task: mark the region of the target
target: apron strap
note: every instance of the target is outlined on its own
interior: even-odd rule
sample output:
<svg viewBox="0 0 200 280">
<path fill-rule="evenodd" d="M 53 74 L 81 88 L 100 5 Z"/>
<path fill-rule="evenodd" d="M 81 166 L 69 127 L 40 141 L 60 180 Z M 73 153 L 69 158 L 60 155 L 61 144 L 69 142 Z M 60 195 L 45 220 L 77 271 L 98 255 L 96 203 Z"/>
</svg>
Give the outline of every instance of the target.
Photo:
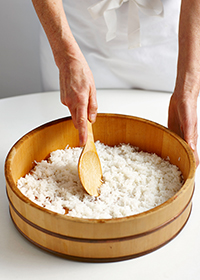
<svg viewBox="0 0 200 280">
<path fill-rule="evenodd" d="M 133 48 L 140 47 L 140 27 L 139 10 L 144 14 L 148 16 L 155 16 L 164 17 L 164 8 L 161 0 L 103 0 L 98 3 L 88 8 L 88 12 L 89 11 L 93 19 L 96 19 L 103 16 L 108 29 L 106 36 L 106 41 L 108 42 L 116 37 L 117 26 L 117 22 L 116 9 L 120 8 L 122 4 L 129 1 L 128 12 L 128 36 L 129 48 Z"/>
</svg>

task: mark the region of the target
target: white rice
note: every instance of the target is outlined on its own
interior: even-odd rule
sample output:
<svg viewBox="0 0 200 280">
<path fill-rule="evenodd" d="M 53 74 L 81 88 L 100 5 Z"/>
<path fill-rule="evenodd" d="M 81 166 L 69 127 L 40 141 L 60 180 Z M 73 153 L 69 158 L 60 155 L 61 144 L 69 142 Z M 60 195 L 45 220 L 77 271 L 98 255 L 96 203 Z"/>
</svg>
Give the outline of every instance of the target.
<svg viewBox="0 0 200 280">
<path fill-rule="evenodd" d="M 70 148 L 68 147 L 64 150 L 59 150 L 52 152 L 48 160 L 39 161 L 33 170 L 23 178 L 19 178 L 17 186 L 23 194 L 35 203 L 45 208 L 58 213 L 70 216 L 83 218 L 106 219 L 129 216 L 143 212 L 160 205 L 171 197 L 181 188 L 183 181 L 181 172 L 176 166 L 171 164 L 168 159 L 164 160 L 156 155 L 140 151 L 136 148 L 126 144 L 123 144 L 117 147 L 110 147 L 96 141 L 96 146 L 101 162 L 104 182 L 100 189 L 100 195 L 97 197 L 93 197 L 87 194 L 81 185 L 79 180 L 77 167 L 79 157 L 81 152 L 81 148 Z"/>
</svg>

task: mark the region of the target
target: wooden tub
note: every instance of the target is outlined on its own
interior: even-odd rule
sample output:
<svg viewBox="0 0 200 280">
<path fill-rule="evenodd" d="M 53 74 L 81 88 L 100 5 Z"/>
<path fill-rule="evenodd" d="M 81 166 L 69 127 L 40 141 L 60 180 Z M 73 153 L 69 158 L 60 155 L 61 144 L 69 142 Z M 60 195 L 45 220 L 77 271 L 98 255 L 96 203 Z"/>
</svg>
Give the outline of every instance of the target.
<svg viewBox="0 0 200 280">
<path fill-rule="evenodd" d="M 179 137 L 163 126 L 141 118 L 112 114 L 99 114 L 93 127 L 95 139 L 112 146 L 122 143 L 129 143 L 140 148 L 141 150 L 155 153 L 163 158 L 170 157 L 170 162 L 178 166 L 183 174 L 185 181 L 181 189 L 171 198 L 161 205 L 143 213 L 123 218 L 109 219 L 85 219 L 70 217 L 53 212 L 36 205 L 21 193 L 16 186 L 17 180 L 29 172 L 34 167 L 34 160 L 39 161 L 46 158 L 52 151 L 64 148 L 68 145 L 74 147 L 79 145 L 78 132 L 74 127 L 70 117 L 57 120 L 38 127 L 21 138 L 10 150 L 5 163 L 5 176 L 11 217 L 15 225 L 22 235 L 38 247 L 62 257 L 84 261 L 100 262 L 121 260 L 136 257 L 150 252 L 164 245 L 176 236 L 185 225 L 190 215 L 194 190 L 195 168 L 195 160 L 192 152 L 188 145 Z"/>
</svg>

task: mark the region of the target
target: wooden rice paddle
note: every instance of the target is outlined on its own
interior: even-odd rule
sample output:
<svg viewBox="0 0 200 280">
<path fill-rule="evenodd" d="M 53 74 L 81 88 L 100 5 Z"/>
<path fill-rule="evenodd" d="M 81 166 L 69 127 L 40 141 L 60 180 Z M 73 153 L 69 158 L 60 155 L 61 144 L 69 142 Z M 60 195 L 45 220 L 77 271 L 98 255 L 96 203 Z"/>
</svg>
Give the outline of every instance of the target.
<svg viewBox="0 0 200 280">
<path fill-rule="evenodd" d="M 80 180 L 83 186 L 87 193 L 93 196 L 97 196 L 99 195 L 98 190 L 102 183 L 102 172 L 100 160 L 98 155 L 96 149 L 94 142 L 94 138 L 92 129 L 92 125 L 90 121 L 88 121 L 88 136 L 86 144 L 80 156 L 78 164 L 78 171 Z"/>
</svg>

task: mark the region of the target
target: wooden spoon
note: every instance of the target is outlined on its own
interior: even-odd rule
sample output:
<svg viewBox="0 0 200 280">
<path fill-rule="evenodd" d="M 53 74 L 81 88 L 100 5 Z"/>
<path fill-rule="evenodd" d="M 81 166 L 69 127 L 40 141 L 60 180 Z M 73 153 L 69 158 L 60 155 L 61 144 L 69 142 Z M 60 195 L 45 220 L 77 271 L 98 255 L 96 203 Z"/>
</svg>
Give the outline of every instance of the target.
<svg viewBox="0 0 200 280">
<path fill-rule="evenodd" d="M 94 138 L 92 129 L 92 125 L 90 121 L 88 121 L 88 136 L 86 144 L 80 156 L 78 164 L 78 171 L 80 180 L 83 186 L 87 193 L 93 196 L 97 196 L 99 195 L 98 190 L 102 183 L 102 172 L 100 160 L 98 155 L 96 149 L 94 142 Z"/>
</svg>

